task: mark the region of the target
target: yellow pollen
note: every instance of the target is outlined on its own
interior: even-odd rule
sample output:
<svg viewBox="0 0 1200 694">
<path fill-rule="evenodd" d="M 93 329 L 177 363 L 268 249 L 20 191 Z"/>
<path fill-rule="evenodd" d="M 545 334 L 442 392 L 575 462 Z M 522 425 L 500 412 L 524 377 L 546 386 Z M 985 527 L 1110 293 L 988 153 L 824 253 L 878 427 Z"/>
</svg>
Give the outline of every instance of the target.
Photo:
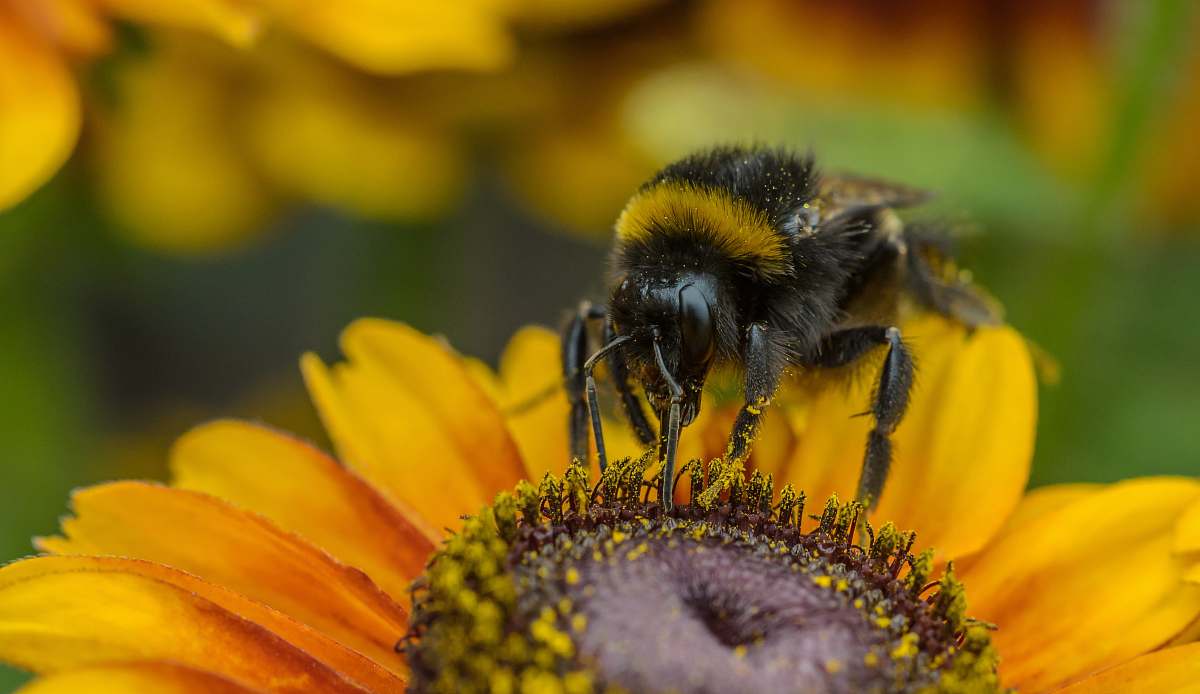
<svg viewBox="0 0 1200 694">
<path fill-rule="evenodd" d="M 613 542 L 618 543 L 623 542 L 627 538 L 627 534 L 620 530 L 614 530 L 612 534 L 612 538 Z"/>
<path fill-rule="evenodd" d="M 826 671 L 830 674 L 835 674 L 843 669 L 842 663 L 835 659 L 832 659 L 825 661 L 824 666 Z"/>
<path fill-rule="evenodd" d="M 879 659 L 877 654 L 873 651 L 865 654 L 864 659 L 864 664 L 868 667 L 874 667 L 878 665 Z"/>
<path fill-rule="evenodd" d="M 905 659 L 910 658 L 916 655 L 918 651 L 917 647 L 918 641 L 918 636 L 914 633 L 907 633 L 901 639 L 901 641 L 891 653 L 892 659 Z"/>
<path fill-rule="evenodd" d="M 572 567 L 567 570 L 565 578 L 568 585 L 577 585 L 581 579 L 579 571 L 576 568 Z"/>
<path fill-rule="evenodd" d="M 826 588 L 830 587 L 833 583 L 832 577 L 825 575 L 820 576 L 814 576 L 812 580 L 818 586 Z"/>
<path fill-rule="evenodd" d="M 733 652 L 736 657 L 740 658 L 744 658 L 746 655 L 748 650 L 746 644 L 741 644 L 736 646 Z"/>
</svg>

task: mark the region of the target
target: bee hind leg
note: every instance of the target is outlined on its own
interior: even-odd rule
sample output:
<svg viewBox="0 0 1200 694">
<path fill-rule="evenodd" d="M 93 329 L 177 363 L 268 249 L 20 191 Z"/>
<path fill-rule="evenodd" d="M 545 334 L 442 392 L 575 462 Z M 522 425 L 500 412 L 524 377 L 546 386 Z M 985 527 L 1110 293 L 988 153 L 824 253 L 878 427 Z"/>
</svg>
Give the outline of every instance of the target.
<svg viewBox="0 0 1200 694">
<path fill-rule="evenodd" d="M 857 491 L 857 498 L 872 508 L 877 504 L 887 478 L 892 459 L 891 436 L 907 409 L 915 371 L 913 361 L 897 327 L 867 326 L 847 329 L 831 334 L 823 343 L 819 352 L 811 362 L 813 366 L 836 367 L 852 363 L 875 347 L 887 345 L 888 350 L 872 395 L 871 409 L 866 414 L 871 414 L 875 422 L 869 434 Z"/>
</svg>

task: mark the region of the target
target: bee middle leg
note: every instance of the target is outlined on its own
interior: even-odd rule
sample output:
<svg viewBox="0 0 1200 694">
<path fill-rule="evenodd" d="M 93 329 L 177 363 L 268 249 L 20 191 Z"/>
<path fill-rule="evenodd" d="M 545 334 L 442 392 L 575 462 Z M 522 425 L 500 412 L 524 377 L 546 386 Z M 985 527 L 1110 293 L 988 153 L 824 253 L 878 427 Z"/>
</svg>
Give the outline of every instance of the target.
<svg viewBox="0 0 1200 694">
<path fill-rule="evenodd" d="M 818 352 L 809 361 L 811 365 L 830 368 L 847 365 L 857 360 L 873 348 L 886 345 L 888 350 L 873 393 L 870 413 L 874 419 L 874 426 L 868 434 L 867 445 L 857 491 L 857 498 L 873 508 L 877 504 L 887 478 L 892 458 L 891 436 L 906 411 L 913 382 L 914 370 L 913 361 L 897 327 L 863 326 L 835 332 L 825 339 Z"/>
<path fill-rule="evenodd" d="M 750 453 L 765 411 L 777 389 L 787 360 L 786 356 L 770 338 L 769 329 L 765 323 L 756 322 L 751 324 L 747 332 L 742 355 L 745 367 L 744 388 L 744 404 L 738 414 L 731 432 L 725 455 L 727 461 L 744 461 Z"/>
</svg>

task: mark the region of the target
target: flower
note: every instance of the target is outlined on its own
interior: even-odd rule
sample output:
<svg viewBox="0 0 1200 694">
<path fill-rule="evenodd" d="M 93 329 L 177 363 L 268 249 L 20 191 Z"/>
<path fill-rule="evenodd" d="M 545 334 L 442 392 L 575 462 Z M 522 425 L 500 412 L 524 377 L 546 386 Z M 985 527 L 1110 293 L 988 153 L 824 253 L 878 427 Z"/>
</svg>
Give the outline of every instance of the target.
<svg viewBox="0 0 1200 694">
<path fill-rule="evenodd" d="M 27 690 L 39 694 L 73 691 L 398 691 L 406 685 L 434 687 L 443 673 L 489 672 L 492 690 L 587 691 L 595 682 L 676 685 L 713 664 L 687 660 L 710 632 L 705 648 L 730 662 L 757 663 L 749 677 L 772 677 L 754 649 L 777 638 L 801 655 L 787 662 L 838 687 L 879 681 L 873 673 L 951 689 L 989 688 L 998 651 L 1001 683 L 1027 690 L 1111 691 L 1140 683 L 1165 691 L 1195 681 L 1196 645 L 1162 646 L 1191 640 L 1200 608 L 1200 482 L 1172 477 L 1043 488 L 1021 497 L 1032 445 L 1032 373 L 1023 341 L 1009 328 L 982 328 L 969 335 L 937 319 L 922 319 L 908 327 L 925 374 L 899 442 L 895 474 L 877 513 L 894 513 L 918 531 L 918 541 L 947 549 L 910 552 L 912 538 L 890 523 L 872 522 L 869 540 L 857 504 L 828 503 L 816 523 L 805 520 L 792 481 L 840 491 L 839 463 L 848 437 L 833 391 L 820 391 L 804 406 L 785 403 L 758 443 L 752 476 L 715 462 L 706 481 L 691 464 L 673 517 L 640 498 L 647 459 L 614 460 L 595 492 L 578 464 L 556 478 L 565 450 L 561 393 L 539 398 L 557 357 L 552 334 L 532 327 L 516 335 L 496 374 L 405 325 L 379 320 L 357 321 L 342 334 L 346 361 L 329 367 L 310 354 L 301 363 L 313 399 L 343 463 L 281 432 L 241 421 L 215 421 L 187 433 L 171 452 L 172 485 L 127 481 L 76 491 L 61 535 L 37 540 L 44 554 L 0 568 L 0 659 L 44 675 Z M 713 608 L 684 615 L 680 659 L 646 662 L 655 643 L 635 641 L 658 628 L 656 596 Z M 688 430 L 688 456 L 706 451 L 723 427 L 719 402 Z M 657 578 L 675 565 L 705 578 L 676 593 Z M 816 633 L 779 616 L 803 608 Z M 463 651 L 468 640 L 493 649 Z"/>
<path fill-rule="evenodd" d="M 72 153 L 80 130 L 82 114 L 80 90 L 73 73 L 73 62 L 85 63 L 112 50 L 112 21 L 125 20 L 153 29 L 168 28 L 210 35 L 240 49 L 291 41 L 314 47 L 361 71 L 378 75 L 397 75 L 432 69 L 495 70 L 510 62 L 513 50 L 508 3 L 495 0 L 443 3 L 360 0 L 335 5 L 287 0 L 200 0 L 184 3 L 163 3 L 150 0 L 61 0 L 54 2 L 8 0 L 0 6 L 0 65 L 9 66 L 0 93 L 6 106 L 0 120 L 0 142 L 4 143 L 8 164 L 0 178 L 0 210 L 15 205 L 50 178 Z M 197 75 L 203 94 L 212 91 L 211 72 L 203 62 Z M 141 112 L 163 109 L 173 116 L 169 106 L 153 103 L 134 106 Z M 178 147 L 170 131 L 155 142 Z M 198 166 L 203 170 L 214 158 L 200 155 Z M 185 89 L 180 92 L 189 97 L 195 90 Z M 188 85 L 192 75 L 178 81 Z M 230 63 L 232 54 L 221 58 Z"/>
</svg>

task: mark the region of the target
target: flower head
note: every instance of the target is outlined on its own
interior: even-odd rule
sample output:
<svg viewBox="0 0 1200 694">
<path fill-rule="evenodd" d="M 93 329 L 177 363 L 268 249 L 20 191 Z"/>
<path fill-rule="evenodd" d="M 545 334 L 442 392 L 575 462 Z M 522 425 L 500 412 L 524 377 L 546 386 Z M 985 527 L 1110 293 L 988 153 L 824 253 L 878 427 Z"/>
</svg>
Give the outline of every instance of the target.
<svg viewBox="0 0 1200 694">
<path fill-rule="evenodd" d="M 915 426 L 878 515 L 866 518 L 858 504 L 826 501 L 817 453 L 838 462 L 835 396 L 818 394 L 765 429 L 750 471 L 718 463 L 688 463 L 670 513 L 653 499 L 653 455 L 617 456 L 603 475 L 566 461 L 557 396 L 515 409 L 551 367 L 525 358 L 554 349 L 543 332 L 519 333 L 496 375 L 404 325 L 374 320 L 356 322 L 342 337 L 347 361 L 328 368 L 311 355 L 302 362 L 307 382 L 343 463 L 280 432 L 244 422 L 216 421 L 185 434 L 172 452 L 172 485 L 120 481 L 78 491 L 60 535 L 37 541 L 44 554 L 0 568 L 0 659 L 44 675 L 29 688 L 39 694 L 112 688 L 128 691 L 398 691 L 402 690 L 591 691 L 605 687 L 668 691 L 827 689 L 986 691 L 1004 685 L 1039 692 L 1074 682 L 1074 691 L 1105 691 L 1138 680 L 1160 689 L 1195 681 L 1195 646 L 1155 650 L 1192 637 L 1200 603 L 1200 483 L 1183 478 L 1045 488 L 1020 498 L 1030 452 L 1016 425 L 1029 422 L 1028 357 L 1012 332 L 926 333 L 924 386 L 910 416 Z M 689 456 L 699 459 L 722 426 L 720 408 L 690 428 Z M 796 480 L 821 490 L 807 505 Z M 989 489 L 972 463 L 998 477 Z M 904 473 L 906 459 L 930 466 Z"/>
</svg>

